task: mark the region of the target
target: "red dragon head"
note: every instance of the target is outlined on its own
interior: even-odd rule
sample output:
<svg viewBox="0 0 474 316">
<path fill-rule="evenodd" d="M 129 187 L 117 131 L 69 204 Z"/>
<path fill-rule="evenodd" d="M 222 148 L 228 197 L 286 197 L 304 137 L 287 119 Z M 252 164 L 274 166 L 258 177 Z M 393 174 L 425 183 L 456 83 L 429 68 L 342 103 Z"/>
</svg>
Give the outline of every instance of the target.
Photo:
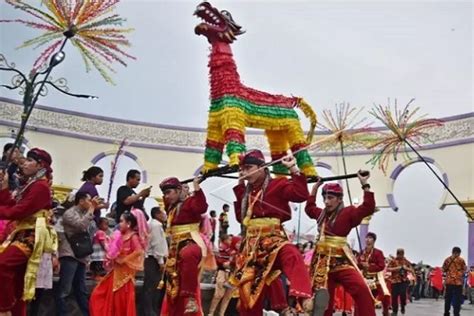
<svg viewBox="0 0 474 316">
<path fill-rule="evenodd" d="M 242 34 L 245 32 L 241 28 L 241 26 L 236 23 L 229 12 L 225 10 L 220 11 L 212 6 L 209 2 L 203 2 L 198 5 L 194 14 L 204 21 L 195 27 L 195 34 L 205 36 L 211 44 L 216 42 L 233 43 L 237 36 Z"/>
</svg>

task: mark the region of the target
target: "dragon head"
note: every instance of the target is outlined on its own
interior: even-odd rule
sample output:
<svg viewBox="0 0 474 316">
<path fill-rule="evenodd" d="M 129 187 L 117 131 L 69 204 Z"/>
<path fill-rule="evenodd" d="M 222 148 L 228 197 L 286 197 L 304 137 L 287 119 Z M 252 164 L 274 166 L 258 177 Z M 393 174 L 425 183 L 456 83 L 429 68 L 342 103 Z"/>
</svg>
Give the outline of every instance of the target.
<svg viewBox="0 0 474 316">
<path fill-rule="evenodd" d="M 244 32 L 238 24 L 234 21 L 230 12 L 224 10 L 220 11 L 212 6 L 209 2 L 203 2 L 198 5 L 194 14 L 203 20 L 203 21 L 195 27 L 195 34 L 205 36 L 211 44 L 216 42 L 233 43 L 237 36 L 243 34 Z"/>
</svg>

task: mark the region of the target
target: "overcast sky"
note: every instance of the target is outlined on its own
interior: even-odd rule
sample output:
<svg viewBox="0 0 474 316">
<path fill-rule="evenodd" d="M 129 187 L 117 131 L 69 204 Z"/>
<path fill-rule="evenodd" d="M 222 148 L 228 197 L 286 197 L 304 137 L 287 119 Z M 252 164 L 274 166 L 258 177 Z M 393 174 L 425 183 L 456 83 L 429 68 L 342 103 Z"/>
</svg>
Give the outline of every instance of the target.
<svg viewBox="0 0 474 316">
<path fill-rule="evenodd" d="M 364 1 L 234 1 L 212 1 L 217 8 L 229 10 L 246 31 L 232 46 L 242 80 L 249 86 L 266 91 L 304 97 L 317 112 L 345 101 L 357 106 L 371 107 L 373 103 L 385 103 L 388 98 L 396 98 L 403 104 L 414 96 L 417 104 L 433 117 L 442 117 L 473 111 L 472 86 L 472 3 L 468 1 Z M 205 127 L 209 103 L 207 59 L 209 46 L 205 38 L 194 35 L 193 28 L 200 21 L 191 15 L 199 1 L 149 1 L 127 0 L 119 5 L 118 12 L 128 19 L 127 25 L 136 29 L 129 37 L 133 45 L 129 52 L 139 60 L 131 61 L 127 69 L 116 64 L 115 87 L 105 83 L 95 71 L 86 75 L 80 55 L 70 44 L 66 49 L 67 59 L 52 72 L 54 77 L 66 76 L 73 92 L 97 95 L 101 98 L 96 101 L 74 99 L 54 92 L 40 100 L 41 104 L 101 115 L 182 126 Z M 448 255 L 453 244 L 461 245 L 467 257 L 467 218 L 456 208 L 449 208 L 443 212 L 436 210 L 441 188 L 421 166 L 415 166 L 401 176 L 396 188 L 403 197 L 415 187 L 424 187 L 419 200 L 399 199 L 400 213 L 386 212 L 386 216 L 376 216 L 373 227 L 380 236 L 380 246 L 390 254 L 399 246 L 407 247 L 407 256 L 414 260 L 424 260 L 438 265 L 442 257 Z M 40 52 L 29 49 L 15 50 L 20 43 L 40 33 L 20 25 L 0 24 L 0 51 L 21 69 L 28 70 Z M 0 18 L 30 18 L 2 2 L 0 9 Z M 19 99 L 17 94 L 1 90 L 1 96 Z M 1 72 L 1 83 L 9 82 L 9 77 Z M 221 201 L 215 200 L 213 207 L 220 208 Z"/>
</svg>

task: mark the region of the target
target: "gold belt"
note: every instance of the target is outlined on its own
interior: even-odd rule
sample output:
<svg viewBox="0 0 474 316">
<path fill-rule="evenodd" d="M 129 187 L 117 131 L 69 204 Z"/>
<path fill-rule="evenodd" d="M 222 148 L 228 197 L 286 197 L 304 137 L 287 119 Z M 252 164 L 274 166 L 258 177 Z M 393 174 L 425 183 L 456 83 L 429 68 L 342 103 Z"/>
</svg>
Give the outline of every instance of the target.
<svg viewBox="0 0 474 316">
<path fill-rule="evenodd" d="M 178 242 L 185 239 L 191 238 L 191 233 L 195 232 L 199 233 L 199 223 L 191 223 L 193 224 L 175 225 L 171 226 L 168 232 L 173 242 Z"/>
<path fill-rule="evenodd" d="M 264 217 L 266 218 L 258 218 L 250 219 L 247 225 L 247 230 L 246 232 L 248 237 L 255 237 L 255 236 L 271 234 L 277 232 L 281 232 L 282 230 L 280 220 L 275 218 Z"/>
<path fill-rule="evenodd" d="M 316 247 L 316 253 L 329 256 L 336 257 L 344 257 L 345 255 L 344 248 L 347 244 L 347 237 L 331 236 L 326 236 L 317 242 Z"/>
<path fill-rule="evenodd" d="M 191 223 L 193 224 L 175 225 L 171 226 L 170 230 L 170 234 L 173 235 L 179 235 L 194 232 L 198 232 L 199 230 L 199 223 Z"/>
</svg>

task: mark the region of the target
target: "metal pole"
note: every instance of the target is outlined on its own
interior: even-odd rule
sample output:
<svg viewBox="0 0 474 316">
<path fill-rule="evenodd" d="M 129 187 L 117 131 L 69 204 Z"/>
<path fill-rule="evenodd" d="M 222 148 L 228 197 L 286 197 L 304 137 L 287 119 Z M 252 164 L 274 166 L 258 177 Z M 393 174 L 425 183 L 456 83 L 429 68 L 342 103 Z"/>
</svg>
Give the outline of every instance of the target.
<svg viewBox="0 0 474 316">
<path fill-rule="evenodd" d="M 469 212 L 468 212 L 448 186 L 443 180 L 430 165 L 424 158 L 410 143 L 407 139 L 404 139 L 404 141 L 419 158 L 419 159 L 425 163 L 425 164 L 442 184 L 446 190 L 450 193 L 457 203 L 471 220 L 474 220 L 474 219 Z"/>
<path fill-rule="evenodd" d="M 298 220 L 297 237 L 297 243 L 299 243 L 300 237 L 301 220 L 301 204 L 299 204 L 298 207 Z"/>
<path fill-rule="evenodd" d="M 344 174 L 347 175 L 347 170 L 344 152 L 344 146 L 342 140 L 340 140 L 339 143 L 340 143 L 340 147 L 342 159 L 343 164 Z M 345 179 L 347 191 L 350 204 L 352 205 L 352 200 L 351 193 L 348 180 L 347 178 Z M 358 227 L 355 227 L 360 251 L 362 252 L 362 245 L 359 232 Z"/>
</svg>

